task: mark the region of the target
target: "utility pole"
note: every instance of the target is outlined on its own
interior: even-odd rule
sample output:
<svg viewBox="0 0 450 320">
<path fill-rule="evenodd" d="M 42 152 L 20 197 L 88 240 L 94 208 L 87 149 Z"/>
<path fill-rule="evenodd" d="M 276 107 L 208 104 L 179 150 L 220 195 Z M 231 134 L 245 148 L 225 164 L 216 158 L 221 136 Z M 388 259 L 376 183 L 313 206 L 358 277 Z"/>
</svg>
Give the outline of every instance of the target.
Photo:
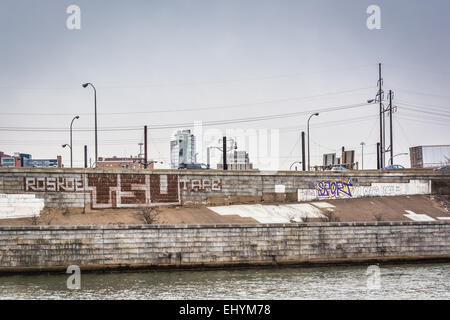
<svg viewBox="0 0 450 320">
<path fill-rule="evenodd" d="M 378 82 L 379 90 L 378 94 L 380 113 L 380 159 L 379 164 L 380 168 L 384 168 L 384 147 L 383 130 L 384 132 L 383 122 L 384 112 L 382 102 L 383 93 L 382 88 L 382 84 L 383 80 L 382 78 L 381 63 L 379 63 L 379 78 Z"/>
<path fill-rule="evenodd" d="M 144 129 L 144 167 L 146 170 L 148 166 L 147 159 L 147 127 L 145 124 Z"/>
<path fill-rule="evenodd" d="M 377 169 L 381 169 L 381 145 L 378 141 L 377 146 Z"/>
<path fill-rule="evenodd" d="M 390 161 L 392 165 L 393 163 L 393 122 L 393 118 L 392 120 L 393 112 L 393 107 L 392 105 L 393 93 L 391 89 L 389 92 L 389 108 L 390 126 Z"/>
<path fill-rule="evenodd" d="M 305 132 L 303 131 L 301 132 L 302 146 L 302 170 L 305 171 L 306 171 L 306 167 L 305 154 Z"/>
<path fill-rule="evenodd" d="M 224 136 L 223 139 L 223 170 L 228 170 L 227 161 L 227 145 L 226 136 Z"/>
<path fill-rule="evenodd" d="M 361 167 L 363 167 L 360 169 L 364 170 L 364 164 L 363 160 L 364 152 L 364 147 L 365 143 L 363 142 L 360 143 L 360 144 L 362 148 L 362 160 L 361 158 L 362 165 Z"/>
<path fill-rule="evenodd" d="M 84 145 L 84 167 L 86 168 L 88 167 L 87 160 L 87 145 Z"/>
<path fill-rule="evenodd" d="M 210 169 L 210 147 L 207 147 L 207 168 Z"/>
</svg>

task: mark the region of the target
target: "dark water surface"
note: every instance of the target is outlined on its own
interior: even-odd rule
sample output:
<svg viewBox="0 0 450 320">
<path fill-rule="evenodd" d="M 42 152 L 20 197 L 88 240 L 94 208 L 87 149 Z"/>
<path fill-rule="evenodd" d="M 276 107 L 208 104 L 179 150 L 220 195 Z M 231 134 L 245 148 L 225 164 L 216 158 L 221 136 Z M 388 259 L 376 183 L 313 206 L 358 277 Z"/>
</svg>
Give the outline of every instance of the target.
<svg viewBox="0 0 450 320">
<path fill-rule="evenodd" d="M 450 263 L 432 264 L 383 265 L 368 270 L 367 266 L 311 267 L 224 270 L 190 271 L 154 271 L 134 273 L 81 273 L 81 289 L 75 290 L 66 288 L 69 275 L 62 274 L 18 275 L 0 275 L 0 299 L 450 299 Z"/>
</svg>

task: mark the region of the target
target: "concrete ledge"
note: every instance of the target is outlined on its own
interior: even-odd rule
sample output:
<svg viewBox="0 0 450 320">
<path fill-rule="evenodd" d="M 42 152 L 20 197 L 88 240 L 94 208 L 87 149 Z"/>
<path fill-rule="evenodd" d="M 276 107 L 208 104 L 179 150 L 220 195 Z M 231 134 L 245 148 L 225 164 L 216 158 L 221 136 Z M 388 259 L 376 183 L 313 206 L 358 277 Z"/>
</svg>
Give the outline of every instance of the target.
<svg viewBox="0 0 450 320">
<path fill-rule="evenodd" d="M 188 175 L 211 176 L 295 176 L 316 177 L 318 176 L 361 177 L 397 176 L 406 178 L 410 177 L 412 178 L 423 177 L 450 178 L 450 173 L 445 171 L 439 172 L 429 169 L 421 169 L 387 170 L 356 170 L 345 172 L 319 171 L 283 171 L 257 170 L 245 171 L 231 170 L 227 171 L 219 170 L 185 170 L 163 169 L 152 170 L 138 169 L 118 169 L 111 168 L 105 169 L 85 168 L 0 168 L 0 174 L 7 173 L 12 176 L 19 176 L 25 173 L 41 173 L 64 174 L 98 174 L 102 173 L 125 174 L 169 174 Z"/>
<path fill-rule="evenodd" d="M 107 265 L 99 264 L 93 264 L 79 265 L 81 272 L 126 272 L 143 271 L 172 270 L 186 270 L 197 269 L 195 270 L 242 268 L 281 267 L 289 267 L 296 266 L 303 267 L 322 266 L 345 265 L 363 265 L 384 263 L 395 264 L 418 263 L 446 263 L 450 261 L 450 254 L 446 255 L 437 255 L 408 257 L 398 256 L 385 257 L 381 256 L 366 258 L 308 259 L 276 260 L 270 261 L 264 261 L 258 260 L 242 262 L 236 262 L 196 263 L 164 264 L 111 264 Z M 21 274 L 37 272 L 65 273 L 69 265 L 51 266 L 10 267 L 0 267 L 0 274 Z"/>
<path fill-rule="evenodd" d="M 31 225 L 13 226 L 0 226 L 0 232 L 5 231 L 25 231 L 40 230 L 44 231 L 71 230 L 130 230 L 153 229 L 197 229 L 236 228 L 240 228 L 244 229 L 253 228 L 291 228 L 314 227 L 356 227 L 379 226 L 395 226 L 446 225 L 450 225 L 450 221 L 442 220 L 438 220 L 436 221 L 383 221 L 361 222 L 318 222 L 266 224 L 239 223 L 229 224 L 171 224 L 160 224 L 148 225 L 142 224 L 138 225 L 132 224 L 134 225 L 45 225 L 35 226 Z"/>
</svg>

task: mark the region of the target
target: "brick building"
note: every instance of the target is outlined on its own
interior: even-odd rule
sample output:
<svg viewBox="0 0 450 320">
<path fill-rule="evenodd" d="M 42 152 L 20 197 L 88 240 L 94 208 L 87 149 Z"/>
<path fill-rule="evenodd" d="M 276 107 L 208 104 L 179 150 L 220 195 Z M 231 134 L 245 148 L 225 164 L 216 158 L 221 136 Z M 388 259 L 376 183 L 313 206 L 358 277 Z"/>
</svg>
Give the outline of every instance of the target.
<svg viewBox="0 0 450 320">
<path fill-rule="evenodd" d="M 121 158 L 117 157 L 112 157 L 108 158 L 104 157 L 100 157 L 98 158 L 97 167 L 100 168 L 117 168 L 140 169 L 144 169 L 144 160 L 143 158 L 135 157 Z M 148 169 L 153 169 L 154 166 L 152 162 L 148 164 Z"/>
<path fill-rule="evenodd" d="M 32 167 L 55 168 L 62 168 L 62 157 L 58 155 L 56 159 L 32 159 L 31 154 L 18 153 L 14 153 L 14 156 L 8 155 L 3 153 L 5 152 L 0 152 L 0 167 Z"/>
</svg>

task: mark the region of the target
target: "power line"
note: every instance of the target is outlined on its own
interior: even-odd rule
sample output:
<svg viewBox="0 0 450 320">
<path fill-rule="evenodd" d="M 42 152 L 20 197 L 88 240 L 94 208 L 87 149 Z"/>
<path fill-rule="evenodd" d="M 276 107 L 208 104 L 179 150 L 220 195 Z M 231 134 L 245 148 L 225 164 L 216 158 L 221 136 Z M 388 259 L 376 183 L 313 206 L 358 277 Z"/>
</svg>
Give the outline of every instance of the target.
<svg viewBox="0 0 450 320">
<path fill-rule="evenodd" d="M 409 121 L 413 121 L 421 123 L 430 123 L 444 126 L 449 127 L 449 122 L 447 121 L 440 121 L 437 119 L 423 119 L 422 117 L 418 118 L 409 117 L 405 116 L 396 116 L 400 119 Z"/>
<path fill-rule="evenodd" d="M 307 76 L 317 74 L 339 72 L 364 68 L 374 66 L 374 64 L 366 64 L 357 66 L 341 67 L 310 72 L 283 74 L 258 77 L 252 77 L 237 79 L 213 80 L 172 83 L 144 83 L 140 85 L 119 85 L 100 85 L 96 88 L 103 89 L 130 89 L 134 88 L 157 87 L 187 86 L 206 85 L 210 85 L 226 83 L 241 82 L 249 81 L 268 80 L 282 78 L 287 78 Z M 76 87 L 24 87 L 4 86 L 0 86 L 0 89 L 17 90 L 81 90 Z"/>
<path fill-rule="evenodd" d="M 245 103 L 229 105 L 202 107 L 194 108 L 172 109 L 171 110 L 165 109 L 149 111 L 135 111 L 119 112 L 97 113 L 97 114 L 105 116 L 106 115 L 118 115 L 141 114 L 171 113 L 176 112 L 188 112 L 197 111 L 214 110 L 223 109 L 240 108 L 250 106 L 255 106 L 263 104 L 286 102 L 292 101 L 305 100 L 329 96 L 337 95 L 369 89 L 373 89 L 375 87 L 367 87 L 363 88 L 359 88 L 335 92 L 331 92 L 320 94 L 308 96 L 289 98 L 278 99 L 261 101 L 257 102 Z M 31 113 L 9 112 L 4 112 L 0 115 L 36 116 L 71 116 L 75 113 Z M 76 113 L 79 115 L 92 115 L 95 113 Z"/>
<path fill-rule="evenodd" d="M 432 93 L 421 92 L 413 90 L 400 89 L 396 87 L 396 90 L 403 92 L 408 93 L 415 95 L 431 96 L 441 98 L 450 99 L 450 96 L 443 95 Z"/>
<path fill-rule="evenodd" d="M 219 125 L 239 123 L 247 122 L 264 121 L 292 117 L 309 114 L 312 112 L 322 112 L 320 113 L 358 108 L 367 106 L 373 104 L 365 103 L 361 103 L 359 104 L 346 105 L 335 107 L 327 107 L 320 109 L 297 112 L 290 113 L 269 115 L 256 117 L 240 118 L 224 120 L 206 121 L 201 124 L 204 126 Z M 70 129 L 64 128 L 50 128 L 28 127 L 0 127 L 0 131 L 23 131 L 46 132 L 66 132 Z M 192 127 L 192 123 L 180 123 L 178 124 L 150 125 L 148 130 L 169 129 L 173 129 L 187 127 Z M 98 131 L 131 131 L 142 130 L 142 126 L 131 126 L 129 127 L 107 127 L 99 128 Z M 91 128 L 76 128 L 74 131 L 83 132 L 94 130 Z"/>
<path fill-rule="evenodd" d="M 422 109 L 424 108 L 422 107 L 426 107 L 430 109 L 434 109 L 437 111 L 442 112 L 440 111 L 449 112 L 450 110 L 450 106 L 443 106 L 424 104 L 419 104 L 421 105 L 414 104 L 407 102 L 401 102 L 401 101 L 396 104 L 408 106 L 415 107 Z"/>
<path fill-rule="evenodd" d="M 437 71 L 425 68 L 422 67 L 418 68 L 415 66 L 404 66 L 388 64 L 384 64 L 385 66 L 402 69 L 414 72 L 419 72 L 421 73 L 425 72 L 434 74 L 447 77 L 450 77 L 450 73 L 441 71 Z"/>
<path fill-rule="evenodd" d="M 425 110 L 413 107 L 409 107 L 403 106 L 402 108 L 413 112 L 422 113 L 430 115 L 434 115 L 444 117 L 450 117 L 450 112 L 445 113 L 432 111 L 430 110 Z"/>
<path fill-rule="evenodd" d="M 366 116 L 353 118 L 338 120 L 323 122 L 315 123 L 310 125 L 310 127 L 315 128 L 328 127 L 333 126 L 337 126 L 353 122 L 360 122 L 370 120 L 376 118 L 378 118 L 378 115 L 369 115 L 371 116 Z M 287 126 L 289 127 L 284 127 L 278 128 L 282 131 L 288 132 L 292 132 L 302 130 L 306 129 L 304 128 L 306 127 L 292 126 Z"/>
</svg>

